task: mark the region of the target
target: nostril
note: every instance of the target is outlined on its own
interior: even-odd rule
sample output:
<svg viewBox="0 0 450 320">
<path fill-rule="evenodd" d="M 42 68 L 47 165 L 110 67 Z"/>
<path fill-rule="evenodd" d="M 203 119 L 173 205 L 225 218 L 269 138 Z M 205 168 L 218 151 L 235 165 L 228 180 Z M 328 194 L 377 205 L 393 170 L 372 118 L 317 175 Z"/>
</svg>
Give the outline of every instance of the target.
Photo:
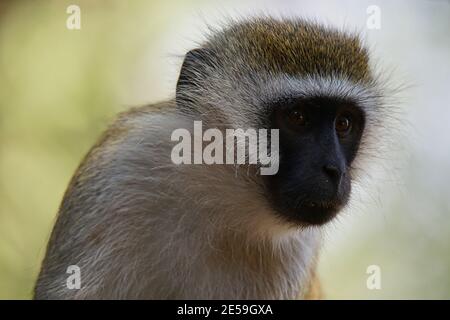
<svg viewBox="0 0 450 320">
<path fill-rule="evenodd" d="M 339 186 L 342 174 L 342 172 L 337 166 L 333 165 L 325 165 L 323 168 L 324 172 L 328 175 L 327 176 L 331 178 L 333 182 L 337 184 Z"/>
</svg>

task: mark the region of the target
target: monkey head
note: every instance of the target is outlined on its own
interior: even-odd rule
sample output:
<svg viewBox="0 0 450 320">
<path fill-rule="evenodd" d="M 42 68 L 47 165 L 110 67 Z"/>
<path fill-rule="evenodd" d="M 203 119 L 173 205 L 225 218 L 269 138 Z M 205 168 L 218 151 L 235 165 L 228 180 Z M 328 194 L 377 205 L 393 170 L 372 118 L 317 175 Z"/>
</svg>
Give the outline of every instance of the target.
<svg viewBox="0 0 450 320">
<path fill-rule="evenodd" d="M 279 169 L 278 174 L 263 177 L 264 192 L 275 212 L 286 221 L 299 225 L 321 225 L 331 220 L 348 202 L 361 149 L 370 137 L 376 136 L 376 123 L 380 121 L 381 97 L 379 86 L 369 66 L 369 57 L 358 36 L 350 34 L 303 20 L 278 20 L 270 18 L 260 18 L 247 22 L 234 23 L 222 31 L 213 33 L 202 46 L 187 53 L 182 66 L 176 90 L 176 100 L 179 110 L 197 115 L 206 123 L 234 128 L 275 128 L 280 130 Z"/>
</svg>

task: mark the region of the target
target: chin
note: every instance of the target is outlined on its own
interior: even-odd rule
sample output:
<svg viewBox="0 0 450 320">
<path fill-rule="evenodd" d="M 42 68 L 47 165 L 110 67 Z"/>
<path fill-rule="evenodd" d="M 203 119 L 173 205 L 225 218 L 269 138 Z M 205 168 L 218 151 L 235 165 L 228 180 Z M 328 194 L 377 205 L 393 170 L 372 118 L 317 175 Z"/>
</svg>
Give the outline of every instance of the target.
<svg viewBox="0 0 450 320">
<path fill-rule="evenodd" d="M 278 208 L 277 212 L 278 211 L 282 217 L 291 223 L 301 226 L 321 226 L 329 222 L 335 218 L 345 205 L 344 201 L 335 200 L 333 201 L 307 201 L 304 205 L 288 207 Z"/>
</svg>

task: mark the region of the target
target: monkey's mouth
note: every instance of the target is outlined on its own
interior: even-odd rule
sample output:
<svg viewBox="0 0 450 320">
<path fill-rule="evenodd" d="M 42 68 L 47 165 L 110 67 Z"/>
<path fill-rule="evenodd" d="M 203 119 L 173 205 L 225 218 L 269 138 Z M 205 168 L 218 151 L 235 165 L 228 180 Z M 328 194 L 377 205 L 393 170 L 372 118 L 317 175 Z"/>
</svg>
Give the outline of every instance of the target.
<svg viewBox="0 0 450 320">
<path fill-rule="evenodd" d="M 328 209 L 332 210 L 339 206 L 336 202 L 328 201 L 307 201 L 303 206 L 308 208 L 310 209 L 314 209 L 314 208 L 327 210 Z"/>
<path fill-rule="evenodd" d="M 332 220 L 338 213 L 343 207 L 345 203 L 339 199 L 327 200 L 318 200 L 305 200 L 300 203 L 293 206 L 285 206 L 281 208 L 280 213 L 291 222 L 301 225 L 322 225 Z"/>
<path fill-rule="evenodd" d="M 320 225 L 324 224 L 328 222 L 335 217 L 342 207 L 343 206 L 341 202 L 337 200 L 327 201 L 313 201 L 309 200 L 304 202 L 296 208 L 298 218 L 302 221 L 312 225 Z"/>
</svg>

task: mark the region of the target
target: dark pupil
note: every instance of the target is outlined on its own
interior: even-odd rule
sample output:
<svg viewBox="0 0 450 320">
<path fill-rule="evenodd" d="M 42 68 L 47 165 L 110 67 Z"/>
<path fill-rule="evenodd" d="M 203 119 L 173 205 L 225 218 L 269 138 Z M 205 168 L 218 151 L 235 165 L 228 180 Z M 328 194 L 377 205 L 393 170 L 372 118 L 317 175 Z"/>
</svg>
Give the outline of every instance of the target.
<svg viewBox="0 0 450 320">
<path fill-rule="evenodd" d="M 294 110 L 292 111 L 291 112 L 289 116 L 290 120 L 290 121 L 297 125 L 303 126 L 306 122 L 304 114 L 300 111 L 298 110 Z"/>
<path fill-rule="evenodd" d="M 350 120 L 346 117 L 342 116 L 338 118 L 336 124 L 336 130 L 340 132 L 345 132 L 349 129 L 350 125 Z"/>
</svg>

